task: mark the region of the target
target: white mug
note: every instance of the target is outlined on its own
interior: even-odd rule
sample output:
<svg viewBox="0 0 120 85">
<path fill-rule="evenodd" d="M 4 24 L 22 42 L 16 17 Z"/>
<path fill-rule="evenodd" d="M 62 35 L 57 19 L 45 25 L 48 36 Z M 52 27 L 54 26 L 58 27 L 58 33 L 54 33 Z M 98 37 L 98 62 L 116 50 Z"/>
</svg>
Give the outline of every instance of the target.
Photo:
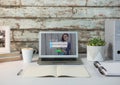
<svg viewBox="0 0 120 85">
<path fill-rule="evenodd" d="M 24 63 L 28 63 L 32 62 L 33 52 L 33 48 L 22 48 L 22 53 L 23 61 Z"/>
</svg>

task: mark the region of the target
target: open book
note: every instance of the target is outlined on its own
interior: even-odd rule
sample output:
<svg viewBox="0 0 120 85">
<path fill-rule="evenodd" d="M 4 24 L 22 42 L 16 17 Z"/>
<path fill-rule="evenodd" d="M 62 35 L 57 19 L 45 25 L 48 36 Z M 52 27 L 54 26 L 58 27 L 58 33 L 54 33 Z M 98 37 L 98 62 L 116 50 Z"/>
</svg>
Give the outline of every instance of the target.
<svg viewBox="0 0 120 85">
<path fill-rule="evenodd" d="M 22 75 L 24 77 L 90 77 L 87 71 L 83 65 L 41 65 L 39 66 L 29 66 L 25 69 L 23 70 Z"/>
<path fill-rule="evenodd" d="M 98 70 L 102 75 L 109 76 L 120 77 L 120 63 L 118 62 L 105 63 L 105 62 L 100 63 L 97 61 L 95 61 L 94 64 L 95 67 L 99 69 Z"/>
</svg>

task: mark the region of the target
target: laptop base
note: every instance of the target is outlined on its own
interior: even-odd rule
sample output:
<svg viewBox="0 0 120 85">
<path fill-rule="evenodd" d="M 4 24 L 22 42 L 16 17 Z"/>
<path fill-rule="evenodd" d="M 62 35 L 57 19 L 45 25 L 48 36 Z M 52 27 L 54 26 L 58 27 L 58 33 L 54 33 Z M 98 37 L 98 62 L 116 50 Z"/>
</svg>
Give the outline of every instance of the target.
<svg viewBox="0 0 120 85">
<path fill-rule="evenodd" d="M 76 61 L 78 59 L 76 58 L 41 58 L 41 61 Z"/>
<path fill-rule="evenodd" d="M 63 58 L 52 58 L 54 59 L 46 58 L 41 58 L 43 59 L 39 58 L 37 62 L 39 65 L 79 65 L 83 64 L 81 60 L 82 59 L 70 58 L 69 59 Z"/>
</svg>

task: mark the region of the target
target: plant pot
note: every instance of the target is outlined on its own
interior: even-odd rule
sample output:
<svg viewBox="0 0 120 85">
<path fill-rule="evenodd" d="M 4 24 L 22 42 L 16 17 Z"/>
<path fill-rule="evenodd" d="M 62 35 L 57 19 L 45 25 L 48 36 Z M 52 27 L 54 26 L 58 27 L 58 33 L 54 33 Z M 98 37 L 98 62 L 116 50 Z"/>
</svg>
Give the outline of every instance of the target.
<svg viewBox="0 0 120 85">
<path fill-rule="evenodd" d="M 87 60 L 90 61 L 104 61 L 104 56 L 105 58 L 104 53 L 104 46 L 87 46 Z"/>
</svg>

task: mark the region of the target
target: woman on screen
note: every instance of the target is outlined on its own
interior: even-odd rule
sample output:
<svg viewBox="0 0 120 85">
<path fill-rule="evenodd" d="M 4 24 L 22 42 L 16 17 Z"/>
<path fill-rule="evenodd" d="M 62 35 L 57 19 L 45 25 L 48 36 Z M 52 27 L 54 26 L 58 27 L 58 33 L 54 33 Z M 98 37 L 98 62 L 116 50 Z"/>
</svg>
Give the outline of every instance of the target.
<svg viewBox="0 0 120 85">
<path fill-rule="evenodd" d="M 71 45 L 72 44 L 68 41 L 69 37 L 69 34 L 65 33 L 62 35 L 61 41 L 63 42 L 67 42 L 67 47 L 65 48 L 61 48 L 61 53 L 60 51 L 59 55 L 70 55 Z"/>
</svg>

